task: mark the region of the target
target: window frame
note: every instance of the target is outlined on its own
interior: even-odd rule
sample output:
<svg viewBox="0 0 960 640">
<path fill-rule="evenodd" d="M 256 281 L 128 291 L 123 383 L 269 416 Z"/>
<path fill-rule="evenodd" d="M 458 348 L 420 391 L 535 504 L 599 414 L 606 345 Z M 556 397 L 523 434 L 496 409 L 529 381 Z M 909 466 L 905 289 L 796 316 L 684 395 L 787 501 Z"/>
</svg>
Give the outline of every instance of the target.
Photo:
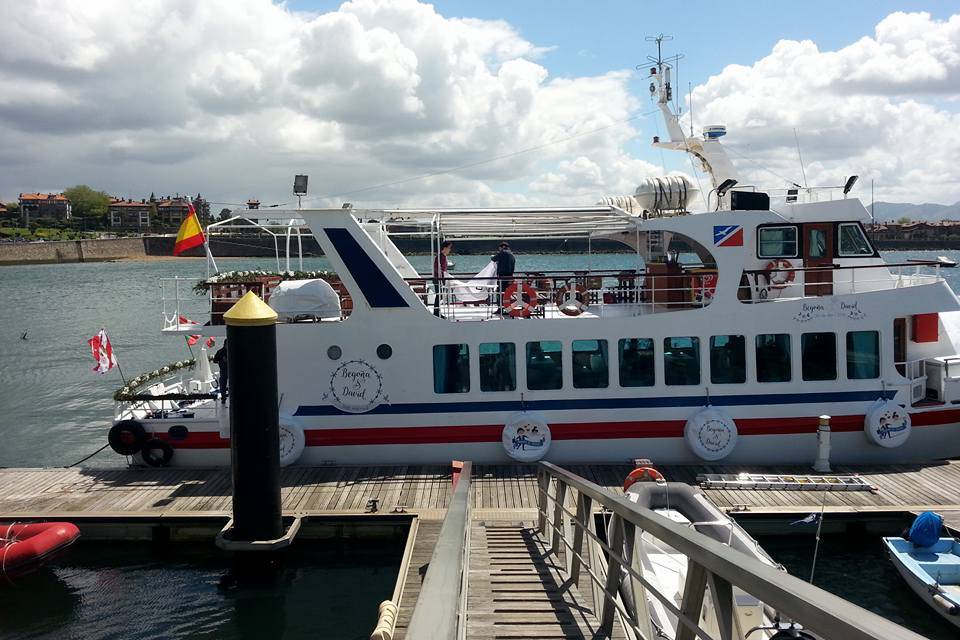
<svg viewBox="0 0 960 640">
<path fill-rule="evenodd" d="M 524 357 L 524 386 L 527 391 L 555 391 L 565 389 L 564 370 L 565 350 L 563 340 L 529 340 L 525 342 L 523 355 Z M 560 374 L 560 385 L 555 387 L 535 388 L 530 386 L 530 355 L 529 350 L 531 344 L 542 344 L 544 343 L 555 343 L 560 345 L 560 356 L 559 360 Z"/>
<path fill-rule="evenodd" d="M 838 345 L 838 335 L 836 331 L 813 331 L 800 334 L 800 370 L 802 382 L 835 382 L 840 379 L 840 369 L 838 365 L 838 358 L 839 354 Z M 805 366 L 804 337 L 809 335 L 829 335 L 833 336 L 833 368 L 834 374 L 832 378 L 807 378 L 805 374 Z"/>
<path fill-rule="evenodd" d="M 454 343 L 446 343 L 434 344 L 431 350 L 432 378 L 432 387 L 435 395 L 445 395 L 466 394 L 471 392 L 472 388 L 472 378 L 470 350 L 470 343 L 456 342 Z M 438 347 L 450 347 L 448 346 L 466 347 L 466 357 L 467 361 L 466 374 L 466 389 L 455 391 L 438 391 L 437 386 L 436 351 Z"/>
<path fill-rule="evenodd" d="M 519 384 L 518 378 L 517 355 L 516 343 L 511 340 L 506 342 L 480 342 L 477 346 L 477 360 L 479 369 L 478 374 L 480 385 L 480 391 L 483 393 L 507 393 L 516 392 Z M 482 352 L 483 345 L 495 344 L 500 346 L 507 345 L 511 346 L 513 351 L 511 361 L 512 359 L 513 389 L 484 389 L 484 370 L 482 364 L 484 355 Z"/>
<path fill-rule="evenodd" d="M 869 258 L 878 256 L 877 249 L 870 240 L 869 235 L 863 226 L 860 222 L 839 222 L 836 227 L 835 236 L 836 240 L 835 257 L 848 258 Z M 861 253 L 851 254 L 846 254 L 841 251 L 842 241 L 841 233 L 844 226 L 852 226 L 858 229 L 863 239 L 866 240 L 867 245 L 871 250 L 870 254 Z"/>
<path fill-rule="evenodd" d="M 577 339 L 571 340 L 570 346 L 571 358 L 571 382 L 574 389 L 606 389 L 610 387 L 610 368 L 609 341 L 605 338 L 587 338 L 585 339 Z M 575 355 L 577 351 L 574 346 L 579 342 L 596 342 L 598 351 L 604 358 L 606 367 L 606 377 L 604 386 L 582 386 L 577 384 L 577 370 L 574 364 Z"/>
<path fill-rule="evenodd" d="M 782 258 L 799 258 L 802 250 L 802 240 L 799 225 L 785 224 L 770 224 L 766 225 L 758 225 L 755 246 L 756 255 L 758 259 L 768 260 Z M 765 255 L 761 253 L 762 232 L 766 230 L 773 230 L 775 229 L 792 229 L 795 234 L 795 252 L 791 255 L 784 254 L 772 255 Z"/>
<path fill-rule="evenodd" d="M 793 382 L 794 367 L 794 352 L 792 340 L 793 335 L 789 333 L 763 333 L 759 334 L 754 334 L 753 346 L 754 364 L 755 374 L 754 379 L 760 384 L 780 384 Z M 785 380 L 760 380 L 760 360 L 757 355 L 758 346 L 757 341 L 761 336 L 779 336 L 777 335 L 787 336 L 787 347 L 788 365 L 787 370 L 789 377 Z"/>
<path fill-rule="evenodd" d="M 708 359 L 710 363 L 710 383 L 726 385 L 729 384 L 746 384 L 748 376 L 747 349 L 747 342 L 745 334 L 719 334 L 709 336 L 708 345 Z M 718 381 L 714 379 L 713 355 L 714 347 L 714 339 L 719 337 L 734 338 L 740 338 L 742 348 L 741 352 L 743 364 L 743 379 L 739 381 Z"/>
<path fill-rule="evenodd" d="M 665 336 L 663 339 L 663 347 L 662 356 L 664 371 L 664 385 L 669 386 L 679 386 L 690 387 L 701 386 L 703 383 L 703 358 L 702 350 L 700 345 L 701 341 L 699 336 Z M 668 351 L 667 346 L 667 341 L 676 339 L 690 339 L 692 342 L 692 348 L 696 351 L 697 377 L 696 382 L 686 383 L 673 383 L 669 382 L 668 378 L 667 355 Z"/>
<path fill-rule="evenodd" d="M 855 330 L 845 332 L 844 338 L 845 354 L 844 352 L 845 361 L 845 376 L 847 380 L 879 380 L 882 376 L 882 338 L 880 330 L 864 329 L 866 330 Z M 850 377 L 850 368 L 851 364 L 850 359 L 850 346 L 849 342 L 851 334 L 856 333 L 871 333 L 875 334 L 876 340 L 875 342 L 876 346 L 875 356 L 876 360 L 876 375 L 869 377 Z"/>
<path fill-rule="evenodd" d="M 657 350 L 656 346 L 657 340 L 654 338 L 619 338 L 617 342 L 617 367 L 618 387 L 623 388 L 631 389 L 638 388 L 649 388 L 657 385 Z M 651 384 L 647 385 L 625 385 L 623 382 L 623 363 L 622 359 L 623 353 L 623 344 L 631 340 L 646 340 L 650 342 L 651 347 L 650 349 L 651 355 L 650 359 L 652 379 Z"/>
</svg>

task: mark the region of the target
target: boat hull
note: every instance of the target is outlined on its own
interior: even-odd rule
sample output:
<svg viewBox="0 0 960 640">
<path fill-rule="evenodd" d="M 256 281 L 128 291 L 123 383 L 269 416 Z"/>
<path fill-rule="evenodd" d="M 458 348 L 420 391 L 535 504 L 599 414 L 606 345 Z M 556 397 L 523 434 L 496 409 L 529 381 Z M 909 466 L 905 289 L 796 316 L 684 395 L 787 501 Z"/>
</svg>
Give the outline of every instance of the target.
<svg viewBox="0 0 960 640">
<path fill-rule="evenodd" d="M 956 627 L 960 629 L 960 605 L 955 604 L 950 608 L 951 600 L 957 602 L 960 591 L 956 585 L 935 586 L 936 582 L 928 575 L 917 571 L 915 560 L 922 556 L 929 556 L 936 559 L 938 554 L 920 549 L 909 552 L 897 547 L 909 543 L 900 538 L 884 538 L 883 541 L 891 562 L 911 590 L 942 617 Z M 941 594 L 938 599 L 938 589 L 943 589 L 952 593 L 946 594 Z M 953 539 L 941 539 L 941 541 L 953 545 Z"/>
</svg>

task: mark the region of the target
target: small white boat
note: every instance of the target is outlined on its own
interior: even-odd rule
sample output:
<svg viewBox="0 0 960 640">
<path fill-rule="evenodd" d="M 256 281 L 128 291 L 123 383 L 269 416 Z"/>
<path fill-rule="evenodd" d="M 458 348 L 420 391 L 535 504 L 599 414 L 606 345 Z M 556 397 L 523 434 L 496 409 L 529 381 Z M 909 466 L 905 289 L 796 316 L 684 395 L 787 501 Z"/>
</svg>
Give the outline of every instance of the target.
<svg viewBox="0 0 960 640">
<path fill-rule="evenodd" d="M 933 546 L 921 547 L 901 537 L 884 537 L 883 541 L 891 561 L 912 590 L 954 626 L 960 627 L 960 543 L 952 538 L 940 538 Z"/>
</svg>

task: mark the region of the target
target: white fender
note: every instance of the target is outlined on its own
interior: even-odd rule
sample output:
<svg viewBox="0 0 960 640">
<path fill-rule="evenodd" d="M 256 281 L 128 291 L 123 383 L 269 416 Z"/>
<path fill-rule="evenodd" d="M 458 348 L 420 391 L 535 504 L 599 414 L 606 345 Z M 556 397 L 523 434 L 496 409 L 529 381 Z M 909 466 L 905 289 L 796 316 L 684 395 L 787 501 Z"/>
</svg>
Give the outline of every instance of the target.
<svg viewBox="0 0 960 640">
<path fill-rule="evenodd" d="M 711 406 L 707 406 L 685 422 L 684 437 L 688 446 L 699 458 L 709 461 L 721 460 L 729 455 L 735 448 L 738 435 L 738 431 L 735 422 L 725 413 L 719 409 Z"/>
<path fill-rule="evenodd" d="M 294 418 L 286 416 L 281 416 L 279 423 L 279 442 L 280 466 L 285 467 L 296 462 L 301 456 L 305 447 L 305 437 L 303 429 Z"/>
<path fill-rule="evenodd" d="M 508 456 L 513 459 L 522 462 L 533 462 L 543 459 L 548 452 L 551 442 L 551 435 L 549 427 L 542 415 L 535 412 L 519 412 L 509 418 L 502 431 L 502 444 Z"/>
<path fill-rule="evenodd" d="M 891 400 L 881 399 L 876 402 L 868 411 L 865 417 L 864 431 L 867 437 L 872 443 L 887 448 L 895 448 L 906 442 L 909 437 L 912 427 L 911 418 L 907 410 Z"/>
</svg>

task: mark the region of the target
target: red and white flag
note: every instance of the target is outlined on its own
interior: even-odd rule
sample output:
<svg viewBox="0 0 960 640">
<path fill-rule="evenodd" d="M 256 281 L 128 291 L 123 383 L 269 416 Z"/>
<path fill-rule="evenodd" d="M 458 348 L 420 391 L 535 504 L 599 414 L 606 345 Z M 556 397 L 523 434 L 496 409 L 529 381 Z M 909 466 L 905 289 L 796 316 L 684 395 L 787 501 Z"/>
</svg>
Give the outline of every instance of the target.
<svg viewBox="0 0 960 640">
<path fill-rule="evenodd" d="M 93 367 L 93 371 L 104 375 L 118 363 L 113 352 L 112 346 L 103 328 L 98 334 L 91 338 L 88 342 L 91 348 L 93 357 L 97 364 Z"/>
<path fill-rule="evenodd" d="M 215 344 L 215 338 L 211 336 L 211 338 L 210 336 L 206 342 L 207 349 L 208 348 L 212 348 Z"/>
<path fill-rule="evenodd" d="M 198 334 L 199 335 L 190 335 L 187 339 L 187 345 L 192 347 L 192 346 L 196 345 L 202 336 Z"/>
</svg>

